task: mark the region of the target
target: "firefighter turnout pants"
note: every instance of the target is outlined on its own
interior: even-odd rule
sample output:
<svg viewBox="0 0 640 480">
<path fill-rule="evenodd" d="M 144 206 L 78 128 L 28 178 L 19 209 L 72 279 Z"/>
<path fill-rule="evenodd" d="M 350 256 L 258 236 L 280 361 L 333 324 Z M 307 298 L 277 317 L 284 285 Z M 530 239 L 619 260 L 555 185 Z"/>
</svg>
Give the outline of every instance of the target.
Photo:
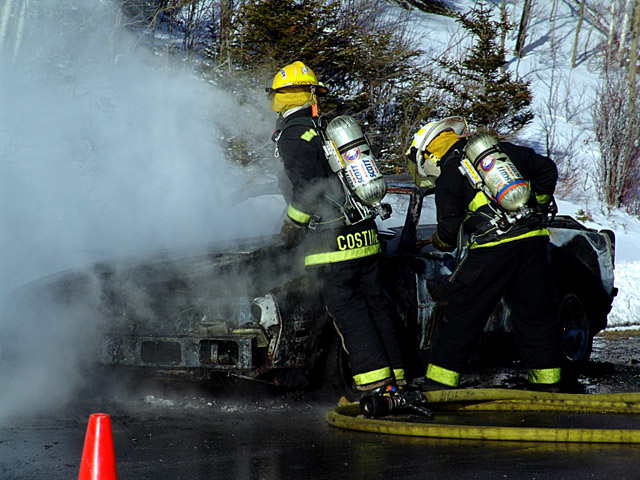
<svg viewBox="0 0 640 480">
<path fill-rule="evenodd" d="M 382 290 L 379 276 L 378 255 L 318 267 L 318 273 L 321 281 L 323 299 L 342 338 L 343 344 L 349 355 L 349 360 L 354 380 L 358 389 L 367 390 L 388 384 L 395 379 L 401 383 L 404 379 L 404 371 L 402 365 L 402 356 L 398 335 L 388 300 Z"/>
<path fill-rule="evenodd" d="M 440 323 L 437 327 L 433 354 L 427 370 L 427 377 L 450 386 L 458 386 L 460 374 L 466 367 L 474 345 L 481 335 L 491 313 L 503 295 L 511 308 L 511 321 L 518 350 L 529 371 L 530 383 L 552 384 L 560 381 L 561 348 L 559 341 L 560 335 L 555 312 L 547 253 L 548 237 L 535 237 L 488 247 L 471 248 L 464 264 L 447 291 L 447 301 Z"/>
</svg>

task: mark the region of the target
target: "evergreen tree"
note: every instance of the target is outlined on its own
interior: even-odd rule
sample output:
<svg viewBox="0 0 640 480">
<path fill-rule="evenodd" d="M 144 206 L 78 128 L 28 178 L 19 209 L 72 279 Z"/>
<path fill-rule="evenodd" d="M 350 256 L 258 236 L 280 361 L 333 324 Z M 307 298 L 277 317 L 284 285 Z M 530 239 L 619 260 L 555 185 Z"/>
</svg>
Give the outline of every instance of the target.
<svg viewBox="0 0 640 480">
<path fill-rule="evenodd" d="M 400 172 L 404 166 L 403 154 L 409 133 L 429 109 L 430 102 L 423 93 L 426 87 L 425 75 L 416 64 L 415 58 L 422 53 L 412 48 L 406 34 L 406 21 L 384 17 L 384 9 L 388 7 L 384 0 L 352 0 L 348 1 L 328 0 L 259 0 L 245 3 L 238 15 L 233 51 L 239 69 L 244 72 L 250 70 L 253 74 L 248 77 L 254 80 L 253 90 L 262 88 L 270 83 L 277 69 L 298 59 L 312 68 L 320 80 L 330 88 L 330 94 L 322 99 L 321 112 L 330 116 L 345 114 L 353 115 L 363 126 L 385 171 Z"/>
<path fill-rule="evenodd" d="M 502 32 L 510 30 L 511 26 L 503 21 L 494 20 L 491 8 L 486 8 L 484 2 L 478 2 L 468 13 L 456 15 L 457 21 L 472 38 L 472 44 L 463 58 L 437 58 L 433 60 L 442 68 L 441 72 L 433 75 L 432 79 L 436 88 L 445 93 L 446 104 L 437 108 L 439 116 L 462 115 L 471 124 L 477 128 L 506 135 L 518 130 L 531 121 L 534 115 L 529 108 L 532 98 L 528 82 L 513 78 L 511 73 L 502 69 L 506 62 L 504 47 L 497 43 Z"/>
<path fill-rule="evenodd" d="M 296 60 L 303 60 L 313 69 L 325 63 L 333 42 L 331 27 L 337 20 L 337 12 L 341 3 L 337 0 L 328 1 L 320 0 L 264 0 L 245 3 L 240 10 L 237 20 L 233 49 L 237 61 L 245 68 L 269 69 L 273 70 Z"/>
</svg>

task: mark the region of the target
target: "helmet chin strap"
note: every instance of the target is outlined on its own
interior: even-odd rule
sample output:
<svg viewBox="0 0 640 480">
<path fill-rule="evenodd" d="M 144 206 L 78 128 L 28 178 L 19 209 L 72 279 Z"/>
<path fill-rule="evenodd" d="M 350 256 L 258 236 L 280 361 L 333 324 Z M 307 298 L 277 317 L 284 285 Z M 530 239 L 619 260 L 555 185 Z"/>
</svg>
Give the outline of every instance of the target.
<svg viewBox="0 0 640 480">
<path fill-rule="evenodd" d="M 317 102 L 316 87 L 313 85 L 310 87 L 311 95 L 309 103 L 311 104 L 312 112 L 312 117 L 318 117 L 318 107 Z"/>
</svg>

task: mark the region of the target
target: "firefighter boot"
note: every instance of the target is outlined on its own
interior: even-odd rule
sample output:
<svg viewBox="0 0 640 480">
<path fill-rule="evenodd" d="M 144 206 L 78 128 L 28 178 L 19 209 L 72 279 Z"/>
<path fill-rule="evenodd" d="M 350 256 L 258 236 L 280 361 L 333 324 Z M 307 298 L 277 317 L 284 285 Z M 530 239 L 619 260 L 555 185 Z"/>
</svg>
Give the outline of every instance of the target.
<svg viewBox="0 0 640 480">
<path fill-rule="evenodd" d="M 449 386 L 425 377 L 420 377 L 413 380 L 412 381 L 409 386 L 410 388 L 415 390 L 424 392 L 446 390 L 454 389 L 456 387 Z"/>
</svg>

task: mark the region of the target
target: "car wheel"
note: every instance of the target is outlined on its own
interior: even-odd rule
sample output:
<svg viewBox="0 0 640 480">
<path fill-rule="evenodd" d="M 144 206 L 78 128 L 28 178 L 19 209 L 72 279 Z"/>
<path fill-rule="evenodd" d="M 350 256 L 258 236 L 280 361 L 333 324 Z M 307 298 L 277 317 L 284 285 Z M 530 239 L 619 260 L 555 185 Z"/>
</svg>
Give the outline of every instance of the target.
<svg viewBox="0 0 640 480">
<path fill-rule="evenodd" d="M 586 303 L 581 295 L 573 292 L 568 292 L 562 298 L 559 305 L 558 314 L 558 320 L 561 332 L 561 346 L 566 366 L 574 368 L 578 368 L 584 366 L 588 361 L 592 352 L 593 337 L 590 327 L 590 318 Z"/>
<path fill-rule="evenodd" d="M 338 395 L 345 396 L 350 402 L 356 399 L 356 390 L 349 364 L 348 354 L 344 349 L 339 335 L 335 333 L 330 342 L 326 359 L 324 379 L 327 386 Z"/>
</svg>

